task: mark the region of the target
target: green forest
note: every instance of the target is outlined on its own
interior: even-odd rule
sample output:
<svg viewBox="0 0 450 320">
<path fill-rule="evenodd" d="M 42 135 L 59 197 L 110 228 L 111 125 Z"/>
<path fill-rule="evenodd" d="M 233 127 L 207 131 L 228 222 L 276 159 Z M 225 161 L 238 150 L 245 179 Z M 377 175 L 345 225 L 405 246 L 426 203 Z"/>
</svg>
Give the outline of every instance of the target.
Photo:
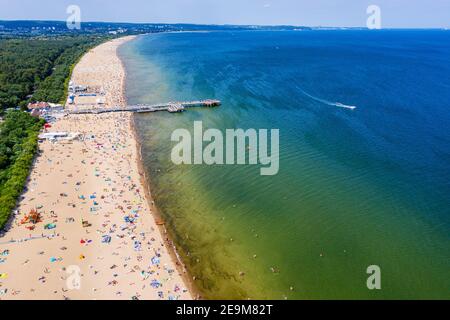
<svg viewBox="0 0 450 320">
<path fill-rule="evenodd" d="M 35 153 L 37 151 L 38 137 L 39 132 L 44 122 L 43 120 L 31 117 L 29 114 L 21 111 L 9 111 L 0 127 L 0 229 L 2 229 L 6 223 L 12 210 L 14 209 L 17 200 L 24 188 Z"/>
<path fill-rule="evenodd" d="M 79 36 L 67 36 L 43 38 L 0 39 L 0 113 L 8 108 L 23 107 L 30 101 L 43 101 L 63 104 L 70 74 L 74 65 L 87 50 L 106 40 L 106 36 L 91 36 L 81 35 Z"/>
<path fill-rule="evenodd" d="M 20 107 L 25 110 L 27 104 L 32 101 L 43 101 L 57 103 L 64 103 L 67 92 L 68 84 L 73 67 L 85 52 L 109 38 L 106 36 L 69 35 L 56 37 L 5 39 L 0 39 L 0 200 L 0 230 L 4 227 L 25 186 L 35 154 L 38 149 L 38 135 L 45 121 L 31 117 L 29 113 L 18 110 L 7 110 L 13 108 Z"/>
</svg>

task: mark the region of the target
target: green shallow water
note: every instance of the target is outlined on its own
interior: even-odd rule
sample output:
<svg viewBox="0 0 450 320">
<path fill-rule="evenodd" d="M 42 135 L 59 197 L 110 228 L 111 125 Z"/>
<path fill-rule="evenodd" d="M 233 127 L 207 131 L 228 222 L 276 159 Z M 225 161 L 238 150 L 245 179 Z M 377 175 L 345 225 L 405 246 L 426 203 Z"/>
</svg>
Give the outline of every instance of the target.
<svg viewBox="0 0 450 320">
<path fill-rule="evenodd" d="M 442 34 L 383 34 L 339 33 L 243 32 L 239 33 L 197 33 L 148 35 L 126 44 L 119 50 L 127 69 L 127 96 L 130 104 L 213 98 L 221 99 L 224 105 L 215 109 L 193 109 L 181 114 L 156 113 L 136 116 L 138 134 L 143 148 L 144 164 L 151 177 L 151 188 L 157 204 L 199 290 L 206 298 L 301 299 L 357 299 L 450 298 L 449 183 L 449 147 L 445 126 L 450 119 L 429 96 L 418 98 L 414 92 L 417 85 L 426 90 L 413 71 L 398 67 L 399 61 L 408 65 L 420 58 L 425 62 L 418 66 L 423 82 L 430 85 L 441 100 L 450 101 L 446 84 L 438 85 L 432 80 L 448 77 L 449 60 L 438 55 L 450 52 L 441 42 Z M 192 129 L 195 120 L 202 120 L 205 128 L 280 128 L 280 173 L 275 176 L 261 177 L 258 166 L 176 166 L 170 160 L 172 130 L 179 128 Z M 366 288 L 367 266 L 380 265 L 382 272 L 382 290 L 372 292 Z M 430 41 L 438 58 L 420 50 L 425 40 Z M 359 106 L 354 112 L 328 104 L 332 101 Z M 384 68 L 383 81 L 374 78 L 377 68 Z M 431 116 L 424 115 L 426 103 Z"/>
</svg>

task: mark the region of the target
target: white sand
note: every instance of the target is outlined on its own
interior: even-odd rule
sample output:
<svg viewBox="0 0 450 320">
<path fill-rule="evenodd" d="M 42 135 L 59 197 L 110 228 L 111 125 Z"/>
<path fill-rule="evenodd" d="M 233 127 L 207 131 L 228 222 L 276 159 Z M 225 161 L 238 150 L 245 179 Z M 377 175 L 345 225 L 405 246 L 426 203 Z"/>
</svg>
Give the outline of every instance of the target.
<svg viewBox="0 0 450 320">
<path fill-rule="evenodd" d="M 131 114 L 105 114 L 101 115 L 73 115 L 57 121 L 50 130 L 58 131 L 81 132 L 85 141 L 61 142 L 52 143 L 47 141 L 40 144 L 40 154 L 33 167 L 28 188 L 24 194 L 10 228 L 0 240 L 0 299 L 133 299 L 192 299 L 191 295 L 169 252 L 167 239 L 159 230 L 145 195 L 137 164 L 138 156 L 131 126 Z M 127 37 L 103 44 L 86 54 L 74 70 L 73 80 L 78 84 L 104 87 L 106 95 L 106 106 L 124 105 L 123 86 L 125 74 L 121 62 L 116 53 L 118 46 L 133 37 Z M 26 229 L 33 224 L 20 224 L 21 220 L 34 207 L 43 215 L 43 221 L 37 224 L 34 230 Z M 44 225 L 54 222 L 56 229 L 45 230 Z M 102 243 L 102 236 L 111 236 L 111 243 Z M 82 227 L 82 220 L 88 221 L 92 225 L 86 228 Z M 132 222 L 125 222 L 125 216 L 131 217 Z M 77 269 L 80 272 L 78 288 Z"/>
</svg>

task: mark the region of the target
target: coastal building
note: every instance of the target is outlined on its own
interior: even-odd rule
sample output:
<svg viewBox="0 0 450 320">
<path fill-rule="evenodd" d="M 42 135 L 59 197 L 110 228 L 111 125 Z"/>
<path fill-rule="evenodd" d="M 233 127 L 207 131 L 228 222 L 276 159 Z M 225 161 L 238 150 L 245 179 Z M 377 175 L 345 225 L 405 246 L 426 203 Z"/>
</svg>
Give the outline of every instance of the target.
<svg viewBox="0 0 450 320">
<path fill-rule="evenodd" d="M 49 133 L 44 133 L 40 135 L 39 134 L 39 139 L 44 140 L 54 140 L 68 137 L 68 133 L 66 132 L 47 132 Z"/>
<path fill-rule="evenodd" d="M 170 103 L 167 108 L 168 112 L 173 113 L 182 112 L 186 109 L 185 108 L 181 103 Z"/>
<path fill-rule="evenodd" d="M 58 141 L 62 140 L 67 141 L 71 141 L 79 139 L 82 137 L 82 134 L 78 132 L 47 132 L 39 135 L 39 139 L 41 140 Z"/>
<path fill-rule="evenodd" d="M 37 118 L 41 116 L 42 115 L 42 111 L 39 109 L 33 109 L 30 114 L 31 116 Z"/>
<path fill-rule="evenodd" d="M 68 87 L 69 92 L 74 93 L 79 93 L 86 92 L 88 88 L 86 86 L 78 85 L 77 85 L 71 81 L 69 83 L 69 89 Z"/>
<path fill-rule="evenodd" d="M 46 117 L 48 115 L 57 112 L 63 112 L 65 107 L 59 104 L 55 104 L 46 102 L 34 102 L 36 103 L 32 103 L 28 104 L 28 110 L 30 111 L 30 115 L 37 118 L 37 117 L 41 117 L 47 120 Z"/>
<path fill-rule="evenodd" d="M 50 104 L 46 102 L 41 102 L 37 101 L 39 102 L 29 103 L 28 105 L 28 109 L 31 110 L 38 109 L 36 110 L 48 109 L 50 108 Z"/>
</svg>

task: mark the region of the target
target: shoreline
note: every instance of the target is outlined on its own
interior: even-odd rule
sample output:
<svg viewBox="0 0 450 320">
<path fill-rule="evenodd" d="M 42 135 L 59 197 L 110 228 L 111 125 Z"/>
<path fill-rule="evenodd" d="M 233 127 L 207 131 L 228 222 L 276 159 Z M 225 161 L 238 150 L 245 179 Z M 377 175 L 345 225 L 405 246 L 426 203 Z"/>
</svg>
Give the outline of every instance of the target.
<svg viewBox="0 0 450 320">
<path fill-rule="evenodd" d="M 125 112 L 112 115 L 68 115 L 53 122 L 50 131 L 80 132 L 81 138 L 69 141 L 41 142 L 38 153 L 9 229 L 5 232 L 3 239 L 16 241 L 0 243 L 1 260 L 0 299 L 46 299 L 53 300 L 66 299 L 85 300 L 89 299 L 112 300 L 136 299 L 149 300 L 191 300 L 193 295 L 188 275 L 178 265 L 175 251 L 167 237 L 158 226 L 150 191 L 143 177 L 139 145 L 133 123 L 133 116 Z M 74 68 L 71 79 L 75 84 L 103 88 L 105 105 L 97 105 L 94 100 L 88 101 L 93 108 L 126 104 L 125 84 L 126 70 L 117 50 L 120 45 L 136 37 L 129 36 L 105 42 L 86 52 Z M 30 223 L 27 213 L 37 209 L 41 217 L 37 223 Z M 81 98 L 67 108 L 82 108 L 85 104 Z M 74 275 L 81 286 L 72 289 Z"/>
<path fill-rule="evenodd" d="M 151 193 L 150 178 L 145 168 L 142 156 L 142 148 L 136 126 L 135 118 L 137 114 L 131 114 L 130 123 L 132 134 L 136 144 L 136 152 L 137 156 L 136 163 L 145 195 L 148 205 L 152 210 L 155 221 L 164 221 L 156 204 Z M 178 252 L 175 244 L 167 230 L 164 223 L 162 226 L 156 223 L 160 233 L 164 240 L 172 259 L 176 266 L 191 294 L 195 300 L 201 300 L 202 298 L 201 294 L 195 283 L 189 273 L 184 262 Z M 126 87 L 127 71 L 122 58 L 117 51 L 117 56 L 119 59 L 124 73 L 124 77 L 122 82 L 121 89 L 122 99 L 126 105 L 128 103 L 126 92 Z M 134 36 L 119 46 L 117 50 L 127 42 L 132 41 L 142 35 Z"/>
<path fill-rule="evenodd" d="M 175 244 L 165 226 L 165 223 L 161 225 L 157 224 L 159 231 L 164 238 L 167 247 L 172 259 L 174 262 L 191 294 L 195 300 L 201 300 L 203 299 L 199 290 L 196 286 L 186 267 L 186 265 L 179 254 Z M 150 178 L 146 171 L 142 155 L 142 148 L 135 124 L 135 115 L 131 115 L 131 125 L 134 138 L 136 142 L 136 147 L 138 156 L 137 160 L 137 164 L 145 194 L 149 207 L 153 209 L 153 215 L 156 221 L 160 221 L 164 222 L 163 218 L 151 194 Z"/>
</svg>

